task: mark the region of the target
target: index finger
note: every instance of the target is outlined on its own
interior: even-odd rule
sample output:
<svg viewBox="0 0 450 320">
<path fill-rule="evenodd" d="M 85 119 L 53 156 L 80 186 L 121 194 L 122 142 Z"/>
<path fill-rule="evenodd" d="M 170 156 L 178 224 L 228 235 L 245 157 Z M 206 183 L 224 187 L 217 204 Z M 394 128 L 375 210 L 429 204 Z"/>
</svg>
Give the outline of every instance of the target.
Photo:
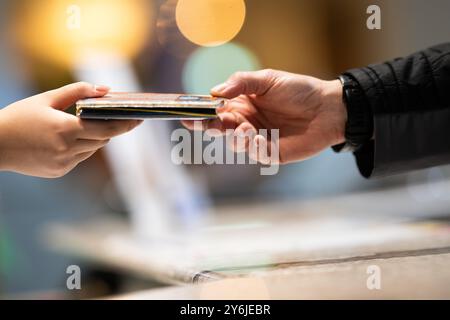
<svg viewBox="0 0 450 320">
<path fill-rule="evenodd" d="M 102 140 L 109 139 L 116 136 L 126 133 L 130 131 L 142 123 L 142 120 L 88 120 L 78 119 L 77 124 L 77 137 L 83 139 L 98 140 Z"/>
<path fill-rule="evenodd" d="M 200 121 L 184 120 L 180 122 L 188 129 L 192 131 L 200 129 L 201 131 L 205 131 L 211 129 L 219 130 L 223 134 L 225 134 L 227 129 L 235 129 L 239 124 L 238 117 L 234 113 L 228 112 L 223 112 L 225 113 L 220 113 L 216 119 L 201 121 L 202 126 L 194 125 Z"/>
</svg>

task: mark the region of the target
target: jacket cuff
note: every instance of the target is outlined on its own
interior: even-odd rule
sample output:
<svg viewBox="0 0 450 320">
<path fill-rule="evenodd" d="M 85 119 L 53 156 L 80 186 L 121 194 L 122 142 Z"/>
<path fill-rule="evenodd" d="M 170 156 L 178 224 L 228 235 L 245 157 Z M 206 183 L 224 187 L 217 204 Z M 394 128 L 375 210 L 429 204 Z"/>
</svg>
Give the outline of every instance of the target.
<svg viewBox="0 0 450 320">
<path fill-rule="evenodd" d="M 448 89 L 450 85 L 450 42 L 424 50 L 403 58 L 392 60 L 382 64 L 370 65 L 364 68 L 350 70 L 344 73 L 354 78 L 361 88 L 365 96 L 365 102 L 372 112 L 374 119 L 374 141 L 365 145 L 355 153 L 357 163 L 362 174 L 367 177 L 382 176 L 410 171 L 450 163 L 449 134 L 450 112 L 450 95 Z"/>
<path fill-rule="evenodd" d="M 391 137 L 390 126 L 385 122 L 390 120 L 379 113 L 385 111 L 390 102 L 386 100 L 386 94 L 384 91 L 384 86 L 389 85 L 394 85 L 394 80 L 388 76 L 391 74 L 389 67 L 384 64 L 358 69 L 353 69 L 344 73 L 354 78 L 361 87 L 365 95 L 365 100 L 371 110 L 374 117 L 374 131 L 375 139 L 367 143 L 354 153 L 359 171 L 365 178 L 378 177 L 387 175 L 392 172 L 389 166 L 391 161 L 389 158 L 390 152 L 387 147 L 391 145 L 390 135 Z M 384 74 L 382 81 L 377 75 Z"/>
</svg>

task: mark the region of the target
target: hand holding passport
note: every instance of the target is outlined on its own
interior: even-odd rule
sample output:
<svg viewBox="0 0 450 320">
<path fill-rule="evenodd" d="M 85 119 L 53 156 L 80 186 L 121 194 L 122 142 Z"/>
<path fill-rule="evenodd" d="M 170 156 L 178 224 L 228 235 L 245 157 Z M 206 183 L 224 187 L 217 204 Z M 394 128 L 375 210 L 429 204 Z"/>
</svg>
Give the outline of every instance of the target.
<svg viewBox="0 0 450 320">
<path fill-rule="evenodd" d="M 141 93 L 110 93 L 103 97 L 86 99 L 78 101 L 76 105 L 77 109 L 77 116 L 83 119 L 115 119 L 119 120 L 126 119 L 133 119 L 137 120 L 148 119 L 171 120 L 200 120 L 213 119 L 217 117 L 216 109 L 224 105 L 224 99 L 209 96 L 193 95 L 171 94 Z"/>
<path fill-rule="evenodd" d="M 128 132 L 138 126 L 142 121 L 134 120 L 122 121 L 85 121 L 65 111 L 80 99 L 101 97 L 108 93 L 109 88 L 104 86 L 95 86 L 89 83 L 79 82 L 46 92 L 15 102 L 0 110 L 0 136 L 4 138 L 0 140 L 0 171 L 10 171 L 32 176 L 51 178 L 61 177 L 73 169 L 79 163 L 87 159 L 108 143 L 111 138 Z"/>
</svg>

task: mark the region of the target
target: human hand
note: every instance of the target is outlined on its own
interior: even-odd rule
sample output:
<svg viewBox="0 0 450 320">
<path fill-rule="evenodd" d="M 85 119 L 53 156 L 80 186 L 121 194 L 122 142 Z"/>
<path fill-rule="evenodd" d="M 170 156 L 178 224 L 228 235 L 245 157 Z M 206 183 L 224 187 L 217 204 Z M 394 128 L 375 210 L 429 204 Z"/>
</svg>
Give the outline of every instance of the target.
<svg viewBox="0 0 450 320">
<path fill-rule="evenodd" d="M 94 86 L 87 83 L 80 82 L 47 92 L 14 103 L 0 111 L 0 170 L 12 171 L 28 175 L 50 178 L 61 177 L 70 171 L 79 163 L 90 157 L 99 149 L 106 145 L 110 138 L 127 132 L 139 125 L 141 121 L 120 121 L 84 120 L 63 111 L 79 100 L 85 98 L 104 96 L 110 89 L 103 86 Z"/>
<path fill-rule="evenodd" d="M 226 105 L 218 110 L 219 118 L 205 122 L 199 127 L 203 130 L 217 129 L 224 133 L 228 129 L 233 129 L 235 136 L 250 136 L 257 148 L 249 148 L 249 141 L 240 147 L 236 142 L 230 146 L 236 152 L 247 151 L 251 158 L 265 164 L 273 163 L 273 159 L 278 159 L 278 163 L 286 163 L 308 159 L 331 146 L 344 142 L 345 126 L 347 119 L 346 109 L 342 99 L 342 85 L 339 80 L 327 81 L 307 76 L 272 70 L 263 70 L 254 72 L 239 72 L 235 74 L 226 82 L 212 89 L 212 95 L 230 99 Z M 278 158 L 270 154 L 274 142 L 257 133 L 261 129 L 279 129 L 279 139 L 277 146 L 279 153 Z M 195 130 L 194 121 L 182 121 L 188 129 Z M 262 147 L 267 148 L 262 153 L 258 150 Z"/>
</svg>

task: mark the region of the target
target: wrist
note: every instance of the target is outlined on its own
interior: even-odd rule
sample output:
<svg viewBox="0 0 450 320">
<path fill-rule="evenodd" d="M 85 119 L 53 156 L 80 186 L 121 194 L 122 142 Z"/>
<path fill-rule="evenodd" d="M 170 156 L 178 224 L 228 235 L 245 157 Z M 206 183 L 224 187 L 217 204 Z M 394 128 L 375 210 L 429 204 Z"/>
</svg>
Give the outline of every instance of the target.
<svg viewBox="0 0 450 320">
<path fill-rule="evenodd" d="M 344 151 L 348 151 L 355 152 L 368 142 L 373 136 L 373 115 L 369 104 L 360 85 L 351 75 L 343 74 L 339 78 L 343 88 L 343 100 L 347 113 L 347 120 L 345 130 L 345 143 L 340 145 L 336 145 L 332 148 L 337 152 Z"/>
<path fill-rule="evenodd" d="M 347 109 L 344 102 L 343 95 L 343 86 L 340 80 L 336 79 L 338 80 L 324 81 L 322 92 L 322 97 L 323 105 L 326 109 L 326 112 L 330 114 L 330 120 L 331 124 L 330 129 L 333 130 L 333 141 L 331 141 L 331 145 L 335 145 L 345 143 L 346 139 L 345 134 L 347 119 Z"/>
</svg>

